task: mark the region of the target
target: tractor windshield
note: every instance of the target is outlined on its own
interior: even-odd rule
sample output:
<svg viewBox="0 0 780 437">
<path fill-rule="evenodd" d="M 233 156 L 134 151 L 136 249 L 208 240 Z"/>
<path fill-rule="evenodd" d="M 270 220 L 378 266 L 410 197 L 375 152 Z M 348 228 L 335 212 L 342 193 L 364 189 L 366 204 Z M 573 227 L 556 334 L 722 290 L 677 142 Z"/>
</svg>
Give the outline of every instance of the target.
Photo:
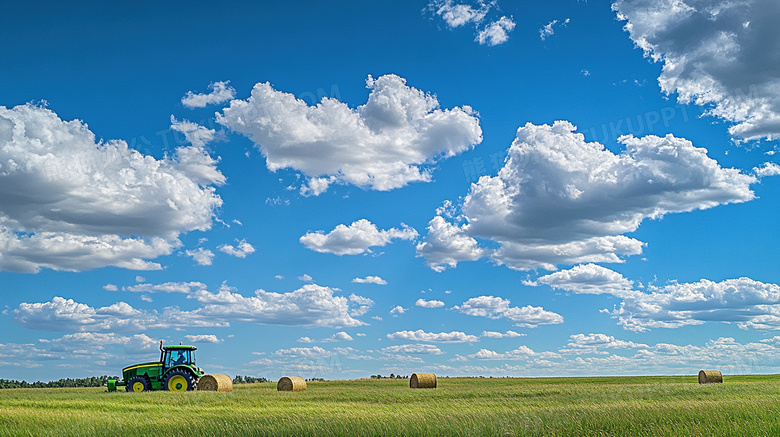
<svg viewBox="0 0 780 437">
<path fill-rule="evenodd" d="M 194 365 L 194 357 L 193 351 L 189 350 L 173 349 L 175 350 L 168 350 L 167 358 L 164 364 L 166 368 L 172 367 L 183 364 L 190 364 Z"/>
</svg>

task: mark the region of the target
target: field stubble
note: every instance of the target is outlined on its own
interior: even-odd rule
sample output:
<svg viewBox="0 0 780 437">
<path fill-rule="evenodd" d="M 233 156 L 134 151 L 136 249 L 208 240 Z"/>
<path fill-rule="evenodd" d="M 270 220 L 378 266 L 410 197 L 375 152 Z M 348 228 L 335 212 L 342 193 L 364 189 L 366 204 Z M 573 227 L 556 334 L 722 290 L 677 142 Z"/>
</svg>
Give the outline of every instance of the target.
<svg viewBox="0 0 780 437">
<path fill-rule="evenodd" d="M 761 376 L 728 376 L 724 384 L 698 385 L 695 377 L 528 378 L 459 378 L 439 379 L 439 389 L 410 390 L 406 380 L 367 380 L 311 382 L 306 392 L 277 392 L 275 383 L 238 385 L 233 392 L 142 393 L 108 392 L 104 389 L 20 389 L 0 390 L 0 435 L 165 435 L 202 436 L 245 435 L 577 435 L 604 436 L 614 435 L 681 436 L 738 435 L 780 435 L 780 375 Z"/>
</svg>

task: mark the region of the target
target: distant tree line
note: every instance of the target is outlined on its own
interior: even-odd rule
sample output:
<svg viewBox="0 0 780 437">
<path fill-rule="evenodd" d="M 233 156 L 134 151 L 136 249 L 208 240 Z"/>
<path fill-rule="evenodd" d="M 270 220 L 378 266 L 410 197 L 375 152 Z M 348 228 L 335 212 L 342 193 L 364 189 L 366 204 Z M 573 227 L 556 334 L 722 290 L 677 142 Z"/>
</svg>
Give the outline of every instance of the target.
<svg viewBox="0 0 780 437">
<path fill-rule="evenodd" d="M 375 375 L 371 375 L 370 379 L 406 379 L 411 378 L 408 376 L 396 375 L 392 373 L 388 376 L 383 376 L 380 374 Z"/>
<path fill-rule="evenodd" d="M 261 377 L 256 377 L 236 375 L 233 379 L 233 384 L 238 384 L 259 383 L 268 382 L 267 378 Z"/>
<path fill-rule="evenodd" d="M 104 376 L 81 378 L 70 378 L 60 379 L 56 381 L 44 382 L 38 381 L 31 383 L 24 381 L 0 379 L 0 389 L 19 388 L 52 388 L 75 387 L 97 387 L 106 386 L 108 379 L 119 379 L 119 377 L 113 376 Z"/>
</svg>

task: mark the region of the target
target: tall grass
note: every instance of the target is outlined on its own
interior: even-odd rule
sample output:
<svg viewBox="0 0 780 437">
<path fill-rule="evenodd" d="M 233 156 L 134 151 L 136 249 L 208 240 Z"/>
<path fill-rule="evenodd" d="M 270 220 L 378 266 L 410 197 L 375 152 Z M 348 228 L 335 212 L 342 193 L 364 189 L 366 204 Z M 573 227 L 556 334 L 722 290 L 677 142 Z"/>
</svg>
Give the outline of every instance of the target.
<svg viewBox="0 0 780 437">
<path fill-rule="evenodd" d="M 724 384 L 698 385 L 695 377 L 538 378 L 499 379 L 463 378 L 439 379 L 439 389 L 410 390 L 407 380 L 369 380 L 310 382 L 306 392 L 276 392 L 275 383 L 237 385 L 232 392 L 143 393 L 107 392 L 103 389 L 20 389 L 0 390 L 0 435 L 164 435 L 168 436 L 275 435 L 540 435 L 550 436 L 591 435 L 703 436 L 718 435 L 780 435 L 780 376 L 726 376 Z"/>
</svg>

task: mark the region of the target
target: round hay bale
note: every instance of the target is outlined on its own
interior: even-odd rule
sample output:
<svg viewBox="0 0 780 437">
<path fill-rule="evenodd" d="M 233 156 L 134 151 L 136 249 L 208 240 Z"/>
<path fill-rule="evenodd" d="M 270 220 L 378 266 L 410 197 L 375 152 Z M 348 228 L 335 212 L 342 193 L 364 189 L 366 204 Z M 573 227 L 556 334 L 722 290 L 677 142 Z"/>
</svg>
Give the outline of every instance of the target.
<svg viewBox="0 0 780 437">
<path fill-rule="evenodd" d="M 291 377 L 283 377 L 278 381 L 277 386 L 277 391 L 291 391 L 295 392 L 302 391 L 306 390 L 307 386 L 306 381 L 302 377 L 295 376 Z"/>
<path fill-rule="evenodd" d="M 716 370 L 700 370 L 698 374 L 698 380 L 699 384 L 723 383 L 723 377 L 721 372 Z"/>
<path fill-rule="evenodd" d="M 200 378 L 197 384 L 197 390 L 202 391 L 208 391 L 231 392 L 233 389 L 232 379 L 228 375 L 222 374 L 207 374 Z"/>
<path fill-rule="evenodd" d="M 410 379 L 410 388 L 416 389 L 417 388 L 437 388 L 437 381 L 435 373 L 413 373 Z"/>
</svg>

